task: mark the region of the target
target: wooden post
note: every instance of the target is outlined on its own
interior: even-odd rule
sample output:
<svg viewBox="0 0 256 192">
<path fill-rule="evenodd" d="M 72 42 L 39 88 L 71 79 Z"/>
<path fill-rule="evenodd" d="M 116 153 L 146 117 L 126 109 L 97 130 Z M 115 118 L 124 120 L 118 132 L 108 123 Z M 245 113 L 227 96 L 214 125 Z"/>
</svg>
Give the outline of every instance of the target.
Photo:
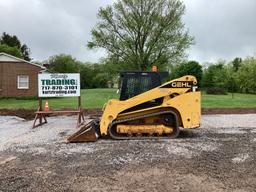
<svg viewBox="0 0 256 192">
<path fill-rule="evenodd" d="M 81 122 L 81 114 L 82 116 L 81 112 L 82 114 L 81 107 L 81 98 L 79 95 L 78 100 L 78 108 L 79 112 L 78 121 L 79 125 Z"/>
<path fill-rule="evenodd" d="M 43 98 L 39 97 L 39 111 L 42 111 L 42 99 Z M 40 114 L 39 117 L 39 124 L 42 124 L 42 114 Z"/>
<path fill-rule="evenodd" d="M 82 108 L 81 107 L 81 96 L 79 96 L 78 99 L 78 109 Z"/>
</svg>

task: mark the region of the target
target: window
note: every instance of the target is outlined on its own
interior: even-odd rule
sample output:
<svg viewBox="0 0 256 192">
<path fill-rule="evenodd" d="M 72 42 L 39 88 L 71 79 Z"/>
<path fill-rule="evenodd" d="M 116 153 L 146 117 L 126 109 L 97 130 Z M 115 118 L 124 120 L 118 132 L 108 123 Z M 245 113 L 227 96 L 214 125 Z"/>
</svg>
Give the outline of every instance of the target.
<svg viewBox="0 0 256 192">
<path fill-rule="evenodd" d="M 29 89 L 29 76 L 27 75 L 18 75 L 18 86 L 17 84 L 18 88 L 19 89 Z"/>
</svg>

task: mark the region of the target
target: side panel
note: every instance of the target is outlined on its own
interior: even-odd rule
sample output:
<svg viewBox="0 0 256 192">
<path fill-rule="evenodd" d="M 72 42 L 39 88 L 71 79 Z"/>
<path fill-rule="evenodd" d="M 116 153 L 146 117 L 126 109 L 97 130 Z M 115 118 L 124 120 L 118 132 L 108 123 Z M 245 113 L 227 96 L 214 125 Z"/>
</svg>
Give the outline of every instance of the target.
<svg viewBox="0 0 256 192">
<path fill-rule="evenodd" d="M 201 112 L 201 92 L 188 92 L 190 93 L 183 94 L 171 99 L 165 103 L 164 102 L 164 106 L 166 106 L 176 108 L 179 112 L 181 117 L 183 128 L 196 128 L 200 126 Z"/>
</svg>

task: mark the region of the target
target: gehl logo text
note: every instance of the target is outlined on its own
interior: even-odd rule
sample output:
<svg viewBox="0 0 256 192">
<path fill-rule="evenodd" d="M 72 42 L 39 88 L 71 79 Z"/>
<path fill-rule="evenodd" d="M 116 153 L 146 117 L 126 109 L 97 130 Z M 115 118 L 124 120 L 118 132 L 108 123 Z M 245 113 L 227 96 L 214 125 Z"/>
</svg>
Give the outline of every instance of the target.
<svg viewBox="0 0 256 192">
<path fill-rule="evenodd" d="M 172 88 L 191 88 L 192 86 L 192 82 L 184 81 L 174 81 L 176 82 L 172 82 L 171 85 Z"/>
</svg>

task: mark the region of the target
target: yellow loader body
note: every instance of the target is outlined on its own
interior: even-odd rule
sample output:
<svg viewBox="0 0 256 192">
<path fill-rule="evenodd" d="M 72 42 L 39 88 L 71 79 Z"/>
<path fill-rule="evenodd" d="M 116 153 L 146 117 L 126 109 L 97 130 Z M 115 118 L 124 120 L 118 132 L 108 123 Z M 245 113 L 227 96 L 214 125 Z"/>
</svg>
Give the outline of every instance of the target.
<svg viewBox="0 0 256 192">
<path fill-rule="evenodd" d="M 103 114 L 100 120 L 98 130 L 96 132 L 102 136 L 109 136 L 116 139 L 145 138 L 155 136 L 178 137 L 178 133 L 179 127 L 186 128 L 197 128 L 200 126 L 201 112 L 201 95 L 200 91 L 196 91 L 197 81 L 195 77 L 190 75 L 188 75 L 170 81 L 152 89 L 123 101 L 116 99 L 110 99 L 103 108 Z M 69 141 L 75 142 L 77 138 L 71 137 Z M 86 136 L 81 134 L 79 136 L 81 137 Z M 84 129 L 88 132 L 88 127 Z"/>
</svg>

